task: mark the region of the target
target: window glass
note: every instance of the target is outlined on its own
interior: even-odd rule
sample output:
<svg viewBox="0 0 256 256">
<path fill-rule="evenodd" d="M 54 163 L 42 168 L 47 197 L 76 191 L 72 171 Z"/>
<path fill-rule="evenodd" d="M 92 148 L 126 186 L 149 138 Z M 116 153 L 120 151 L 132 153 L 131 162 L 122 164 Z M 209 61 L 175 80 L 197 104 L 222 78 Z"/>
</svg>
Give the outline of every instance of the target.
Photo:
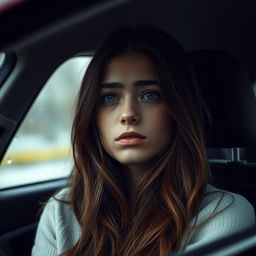
<svg viewBox="0 0 256 256">
<path fill-rule="evenodd" d="M 1 68 L 5 58 L 5 53 L 0 52 L 0 68 Z"/>
<path fill-rule="evenodd" d="M 0 174 L 0 189 L 20 185 L 64 177 L 69 175 L 72 167 L 71 146 L 70 139 L 76 96 L 82 80 L 83 75 L 90 61 L 91 57 L 77 57 L 69 60 L 59 67 L 50 78 L 33 105 L 23 122 L 9 147 L 1 165 Z"/>
</svg>

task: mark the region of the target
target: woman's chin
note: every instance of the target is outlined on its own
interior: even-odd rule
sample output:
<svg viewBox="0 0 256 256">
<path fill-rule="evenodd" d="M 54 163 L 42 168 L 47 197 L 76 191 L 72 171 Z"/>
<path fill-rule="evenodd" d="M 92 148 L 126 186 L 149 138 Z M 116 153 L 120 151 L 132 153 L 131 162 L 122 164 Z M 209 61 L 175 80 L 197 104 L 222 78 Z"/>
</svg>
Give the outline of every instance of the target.
<svg viewBox="0 0 256 256">
<path fill-rule="evenodd" d="M 129 166 L 144 165 L 148 164 L 152 158 L 139 156 L 137 155 L 138 156 L 130 157 L 124 157 L 116 159 L 119 163 L 125 165 Z"/>
</svg>

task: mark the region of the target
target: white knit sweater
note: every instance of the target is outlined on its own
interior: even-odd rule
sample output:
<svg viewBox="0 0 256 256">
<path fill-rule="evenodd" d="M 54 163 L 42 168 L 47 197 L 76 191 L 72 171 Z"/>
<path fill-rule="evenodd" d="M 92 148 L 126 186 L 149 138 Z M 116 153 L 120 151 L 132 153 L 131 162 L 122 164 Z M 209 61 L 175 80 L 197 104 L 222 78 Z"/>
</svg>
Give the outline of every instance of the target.
<svg viewBox="0 0 256 256">
<path fill-rule="evenodd" d="M 214 212 L 212 211 L 218 212 L 227 207 L 226 209 L 212 218 L 199 228 L 194 231 L 190 237 L 189 243 L 185 250 L 193 249 L 213 241 L 217 239 L 221 239 L 229 235 L 255 225 L 255 213 L 253 208 L 249 202 L 243 197 L 237 194 L 231 193 L 225 193 L 221 201 L 220 200 L 223 193 L 212 186 L 208 185 L 207 192 L 214 192 L 207 195 L 201 205 L 197 224 L 202 222 L 210 216 Z M 34 246 L 32 250 L 32 256 L 56 256 L 64 252 L 73 246 L 79 238 L 80 232 L 80 227 L 69 205 L 64 204 L 51 198 L 45 208 L 43 212 L 39 223 Z M 64 200 L 68 199 L 69 189 L 63 189 L 56 197 Z M 191 224 L 193 224 L 195 220 L 191 220 Z"/>
</svg>

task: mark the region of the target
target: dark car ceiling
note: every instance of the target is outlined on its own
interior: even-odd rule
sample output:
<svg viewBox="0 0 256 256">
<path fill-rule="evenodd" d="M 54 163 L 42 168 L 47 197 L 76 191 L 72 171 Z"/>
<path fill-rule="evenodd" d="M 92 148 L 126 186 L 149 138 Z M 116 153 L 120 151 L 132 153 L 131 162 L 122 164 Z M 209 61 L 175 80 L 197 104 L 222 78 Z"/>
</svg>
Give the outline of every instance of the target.
<svg viewBox="0 0 256 256">
<path fill-rule="evenodd" d="M 105 8 L 92 11 L 88 15 L 88 10 L 80 10 L 73 19 L 62 17 L 63 18 L 55 21 L 55 26 L 51 27 L 50 24 L 40 30 L 35 29 L 26 35 L 26 28 L 23 27 L 25 36 L 11 46 L 18 51 L 28 53 L 30 52 L 46 54 L 57 54 L 69 56 L 84 52 L 85 53 L 92 53 L 106 35 L 116 27 L 124 25 L 133 25 L 142 24 L 153 25 L 161 28 L 176 37 L 184 46 L 187 50 L 204 49 L 218 49 L 230 53 L 238 58 L 247 65 L 254 79 L 256 76 L 256 20 L 255 15 L 256 5 L 256 1 L 252 0 L 224 0 L 155 0 L 151 1 L 147 0 L 122 1 L 105 1 Z M 0 38 L 0 48 L 2 46 Z"/>
</svg>

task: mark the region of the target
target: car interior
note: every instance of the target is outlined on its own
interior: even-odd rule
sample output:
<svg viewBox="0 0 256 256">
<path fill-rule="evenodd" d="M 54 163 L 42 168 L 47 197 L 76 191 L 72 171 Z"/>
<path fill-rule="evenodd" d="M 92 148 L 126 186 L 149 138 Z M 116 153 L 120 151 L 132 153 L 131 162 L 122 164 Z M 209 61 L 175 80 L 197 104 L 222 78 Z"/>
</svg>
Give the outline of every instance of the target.
<svg viewBox="0 0 256 256">
<path fill-rule="evenodd" d="M 0 67 L 0 153 L 2 158 L 26 114 L 51 75 L 63 62 L 75 56 L 92 56 L 99 45 L 110 32 L 121 26 L 156 26 L 173 36 L 182 43 L 188 54 L 200 89 L 211 114 L 212 119 L 210 124 L 205 124 L 207 133 L 206 139 L 209 162 L 212 174 L 211 184 L 219 188 L 243 195 L 253 206 L 256 212 L 256 44 L 256 22 L 255 15 L 256 1 L 212 0 L 208 1 L 198 0 L 193 1 L 167 0 L 150 1 L 142 0 L 76 1 L 36 1 L 22 1 L 4 10 L 0 8 L 0 51 L 5 54 L 4 60 Z M 0 190 L 0 256 L 30 255 L 40 214 L 46 201 L 55 191 L 68 183 L 67 177 L 13 187 Z M 210 252 L 214 255 L 256 255 L 256 226 L 249 230 L 212 244 L 201 249 L 184 255 L 206 255 Z"/>
</svg>

